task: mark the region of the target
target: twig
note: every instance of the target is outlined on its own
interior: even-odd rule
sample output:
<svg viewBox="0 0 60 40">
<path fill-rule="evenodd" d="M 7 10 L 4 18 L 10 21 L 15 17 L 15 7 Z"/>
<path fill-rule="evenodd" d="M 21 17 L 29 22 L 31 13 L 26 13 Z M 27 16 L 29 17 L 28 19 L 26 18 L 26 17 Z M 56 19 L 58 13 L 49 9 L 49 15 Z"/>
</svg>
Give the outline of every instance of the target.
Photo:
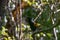
<svg viewBox="0 0 60 40">
<path fill-rule="evenodd" d="M 41 10 L 41 11 L 34 20 L 34 23 L 38 18 L 41 14 L 42 14 L 43 10 Z"/>
</svg>

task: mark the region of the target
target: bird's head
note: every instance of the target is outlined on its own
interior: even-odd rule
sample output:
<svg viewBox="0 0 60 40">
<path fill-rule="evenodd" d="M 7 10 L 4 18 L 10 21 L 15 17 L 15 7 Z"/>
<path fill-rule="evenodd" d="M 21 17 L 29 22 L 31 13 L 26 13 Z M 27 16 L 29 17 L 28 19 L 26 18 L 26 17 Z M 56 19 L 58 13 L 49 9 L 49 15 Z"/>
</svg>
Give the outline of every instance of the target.
<svg viewBox="0 0 60 40">
<path fill-rule="evenodd" d="M 26 17 L 26 21 L 29 22 L 33 22 L 33 18 L 29 17 Z"/>
</svg>

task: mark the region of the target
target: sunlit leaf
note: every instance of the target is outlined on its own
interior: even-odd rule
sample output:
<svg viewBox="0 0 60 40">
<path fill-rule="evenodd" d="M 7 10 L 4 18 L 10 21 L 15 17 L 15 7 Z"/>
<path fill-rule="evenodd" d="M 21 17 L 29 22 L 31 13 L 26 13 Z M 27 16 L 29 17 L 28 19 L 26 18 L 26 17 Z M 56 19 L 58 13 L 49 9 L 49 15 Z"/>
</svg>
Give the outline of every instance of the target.
<svg viewBox="0 0 60 40">
<path fill-rule="evenodd" d="M 51 33 L 47 33 L 48 36 L 51 37 L 52 37 L 52 34 Z"/>
</svg>

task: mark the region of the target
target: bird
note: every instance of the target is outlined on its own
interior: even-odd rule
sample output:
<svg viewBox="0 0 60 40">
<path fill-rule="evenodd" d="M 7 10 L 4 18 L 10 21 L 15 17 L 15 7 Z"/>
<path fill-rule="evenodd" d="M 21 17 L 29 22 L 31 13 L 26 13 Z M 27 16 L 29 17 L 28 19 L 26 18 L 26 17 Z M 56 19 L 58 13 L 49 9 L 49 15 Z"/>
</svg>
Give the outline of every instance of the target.
<svg viewBox="0 0 60 40">
<path fill-rule="evenodd" d="M 33 22 L 32 18 L 28 17 L 27 18 L 27 22 L 29 23 L 30 27 L 30 28 L 33 32 L 37 30 L 40 26 L 41 25 L 35 22 Z"/>
<path fill-rule="evenodd" d="M 39 26 L 40 28 L 40 23 L 39 25 L 36 21 L 35 23 L 31 17 L 27 17 L 26 20 L 29 24 L 30 26 L 31 32 L 32 30 L 32 35 L 31 35 L 33 39 L 34 40 L 35 40 L 35 36 L 34 33 L 40 29 Z"/>
</svg>

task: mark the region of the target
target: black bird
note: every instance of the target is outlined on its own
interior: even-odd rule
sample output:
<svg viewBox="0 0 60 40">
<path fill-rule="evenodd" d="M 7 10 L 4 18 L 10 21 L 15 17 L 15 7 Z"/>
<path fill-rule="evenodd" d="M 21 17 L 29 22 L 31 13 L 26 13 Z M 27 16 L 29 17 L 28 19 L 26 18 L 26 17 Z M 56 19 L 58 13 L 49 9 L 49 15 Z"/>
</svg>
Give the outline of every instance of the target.
<svg viewBox="0 0 60 40">
<path fill-rule="evenodd" d="M 38 30 L 40 25 L 36 25 L 38 24 L 35 22 L 33 22 L 32 18 L 28 17 L 27 16 L 27 21 L 29 24 L 32 31 L 34 32 Z M 35 40 L 35 36 L 34 33 L 32 34 L 33 40 Z"/>
<path fill-rule="evenodd" d="M 29 24 L 32 31 L 36 31 L 37 29 L 38 28 L 36 23 L 32 21 L 32 18 L 28 17 L 27 16 L 27 21 Z"/>
</svg>

